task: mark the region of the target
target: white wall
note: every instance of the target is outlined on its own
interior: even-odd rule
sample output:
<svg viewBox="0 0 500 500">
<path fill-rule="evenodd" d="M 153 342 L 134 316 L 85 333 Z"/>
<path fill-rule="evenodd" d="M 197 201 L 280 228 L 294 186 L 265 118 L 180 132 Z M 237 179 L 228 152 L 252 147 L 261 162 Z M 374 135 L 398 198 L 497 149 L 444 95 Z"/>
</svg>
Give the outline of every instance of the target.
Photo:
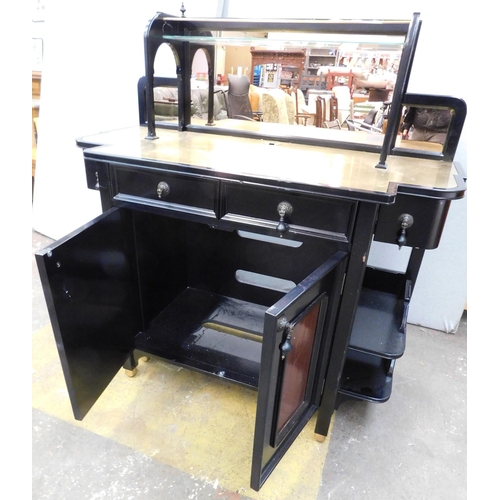
<svg viewBox="0 0 500 500">
<path fill-rule="evenodd" d="M 53 238 L 59 238 L 101 212 L 97 193 L 86 188 L 82 155 L 75 145 L 76 137 L 105 130 L 137 124 L 136 81 L 143 73 L 143 35 L 147 22 L 158 10 L 177 15 L 181 2 L 148 0 L 123 6 L 123 2 L 88 0 L 81 10 L 70 9 L 68 2 L 60 0 L 47 0 L 40 124 L 36 181 L 33 208 L 33 228 Z M 466 9 L 453 9 L 428 0 L 409 3 L 392 0 L 381 2 L 360 0 L 345 4 L 316 2 L 307 7 L 303 2 L 293 5 L 287 3 L 287 18 L 409 18 L 413 12 L 420 12 L 423 23 L 409 87 L 410 92 L 446 94 L 469 99 L 467 79 L 457 75 L 457 69 L 462 67 L 468 44 Z M 440 247 L 426 253 L 410 310 L 410 322 L 446 331 L 453 331 L 459 320 L 466 301 L 467 288 L 466 225 L 467 201 L 453 202 Z M 225 3 L 229 17 L 283 17 L 282 4 L 260 0 L 241 2 L 233 0 Z M 185 0 L 186 16 L 213 16 L 225 6 L 222 0 Z M 466 126 L 456 159 L 467 169 Z"/>
<path fill-rule="evenodd" d="M 159 11 L 179 16 L 181 2 L 145 0 L 125 6 L 117 0 L 89 0 L 78 10 L 71 4 L 62 0 L 46 0 L 46 20 L 44 24 L 44 52 L 37 160 L 33 206 L 33 228 L 44 235 L 58 239 L 101 213 L 99 193 L 87 189 L 82 154 L 75 144 L 75 138 L 101 131 L 132 126 L 138 124 L 137 95 L 137 80 L 144 74 L 143 35 L 149 20 Z M 190 4 L 188 13 L 199 16 L 215 16 L 217 0 L 199 0 Z"/>
</svg>

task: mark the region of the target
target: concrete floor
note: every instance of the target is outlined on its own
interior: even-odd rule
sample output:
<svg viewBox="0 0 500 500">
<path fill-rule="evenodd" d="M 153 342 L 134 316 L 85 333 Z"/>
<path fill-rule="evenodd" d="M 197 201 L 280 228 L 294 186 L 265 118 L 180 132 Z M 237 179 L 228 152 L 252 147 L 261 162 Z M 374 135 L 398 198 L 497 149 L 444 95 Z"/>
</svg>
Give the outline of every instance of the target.
<svg viewBox="0 0 500 500">
<path fill-rule="evenodd" d="M 163 381 L 172 371 L 170 365 L 154 362 L 140 368 L 143 378 L 116 376 L 117 398 L 108 399 L 81 422 L 73 421 L 63 386 L 51 387 L 60 383 L 60 369 L 36 266 L 33 258 L 32 319 L 33 347 L 33 367 L 32 496 L 33 500 L 52 499 L 91 500 L 105 498 L 115 499 L 232 500 L 256 499 L 273 500 L 358 500 L 366 497 L 372 500 L 462 500 L 467 498 L 467 318 L 465 313 L 459 329 L 455 334 L 448 334 L 409 324 L 405 356 L 396 362 L 392 397 L 386 404 L 377 405 L 361 402 L 347 402 L 336 412 L 331 434 L 323 444 L 316 444 L 305 428 L 301 444 L 278 467 L 272 477 L 274 484 L 256 493 L 248 488 L 249 467 L 236 445 L 253 437 L 242 428 L 225 433 L 227 441 L 215 457 L 201 453 L 199 457 L 179 452 L 174 446 L 164 454 L 150 451 L 168 437 L 166 428 L 156 435 L 155 422 L 165 419 Z M 217 444 L 216 427 L 231 421 L 225 401 L 219 400 L 215 408 L 225 410 L 225 416 L 216 416 L 214 427 L 204 426 L 197 438 L 207 439 L 212 450 Z M 33 231 L 33 252 L 52 241 Z M 109 424 L 126 405 L 133 405 L 134 412 L 125 411 L 118 426 Z M 219 382 L 196 374 L 197 380 L 207 390 Z M 231 467 L 239 474 L 237 483 L 223 473 Z M 230 397 L 245 400 L 253 396 L 233 390 Z M 183 433 L 176 429 L 173 441 L 184 439 Z M 140 391 L 134 395 L 133 384 L 140 384 Z M 220 383 L 223 396 L 231 392 Z M 136 403 L 128 401 L 125 395 L 131 393 Z M 207 406 L 202 418 L 207 420 L 210 410 Z"/>
</svg>

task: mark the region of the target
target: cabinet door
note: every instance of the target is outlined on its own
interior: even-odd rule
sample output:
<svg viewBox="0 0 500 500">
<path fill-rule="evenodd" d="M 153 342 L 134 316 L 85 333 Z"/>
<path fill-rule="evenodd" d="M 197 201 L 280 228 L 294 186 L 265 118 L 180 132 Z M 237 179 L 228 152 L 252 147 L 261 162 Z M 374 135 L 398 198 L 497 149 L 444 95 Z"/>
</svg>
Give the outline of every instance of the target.
<svg viewBox="0 0 500 500">
<path fill-rule="evenodd" d="M 322 370 L 320 366 L 320 353 L 325 345 L 330 345 L 330 338 L 333 333 L 333 321 L 336 315 L 336 301 L 329 299 L 342 284 L 346 253 L 338 252 L 270 308 L 266 311 L 261 362 L 252 466 L 251 487 L 258 491 L 287 450 L 317 409 L 323 384 L 318 375 Z"/>
<path fill-rule="evenodd" d="M 133 348 L 133 337 L 139 330 L 139 306 L 132 219 L 133 214 L 125 210 L 112 209 L 79 229 L 36 254 L 36 259 L 67 386 L 75 418 L 81 420 L 89 410 L 126 360 Z"/>
</svg>

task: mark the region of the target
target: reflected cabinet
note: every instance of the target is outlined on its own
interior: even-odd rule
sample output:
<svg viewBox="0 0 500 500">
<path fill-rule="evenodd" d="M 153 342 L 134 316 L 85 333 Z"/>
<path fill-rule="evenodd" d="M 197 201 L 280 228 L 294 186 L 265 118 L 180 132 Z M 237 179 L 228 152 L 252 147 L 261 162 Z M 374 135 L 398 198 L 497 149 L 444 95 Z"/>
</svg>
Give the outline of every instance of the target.
<svg viewBox="0 0 500 500">
<path fill-rule="evenodd" d="M 406 86 L 420 23 L 418 16 L 406 23 L 304 21 L 282 22 L 179 18 L 157 13 L 145 32 L 146 73 L 138 90 L 144 120 L 137 126 L 77 139 L 84 157 L 88 188 L 100 192 L 103 214 L 36 254 L 36 258 L 75 418 L 83 419 L 121 367 L 133 373 L 141 356 L 153 357 L 257 390 L 257 401 L 250 485 L 258 491 L 312 416 L 316 416 L 316 438 L 326 437 L 334 410 L 348 398 L 382 403 L 390 397 L 396 359 L 404 354 L 407 316 L 424 251 L 438 247 L 451 201 L 464 197 L 464 180 L 459 166 L 452 161 L 459 117 L 443 153 L 401 151 L 395 146 L 396 124 L 407 95 Z M 355 139 L 345 138 L 345 131 L 331 131 L 333 136 L 295 133 L 300 125 L 283 128 L 253 120 L 226 119 L 221 127 L 214 120 L 214 48 L 218 36 L 237 30 L 242 32 L 293 33 L 304 45 L 320 35 L 370 35 L 403 37 L 403 64 L 400 68 L 386 134 L 375 142 L 369 133 L 355 132 Z M 154 56 L 162 43 L 167 43 L 177 55 L 178 121 L 165 127 L 154 118 Z M 192 57 L 200 47 L 207 53 L 209 110 L 206 124 L 191 123 L 190 72 Z M 373 240 L 412 248 L 405 272 L 366 267 Z M 433 95 L 434 104 L 450 106 Z"/>
</svg>

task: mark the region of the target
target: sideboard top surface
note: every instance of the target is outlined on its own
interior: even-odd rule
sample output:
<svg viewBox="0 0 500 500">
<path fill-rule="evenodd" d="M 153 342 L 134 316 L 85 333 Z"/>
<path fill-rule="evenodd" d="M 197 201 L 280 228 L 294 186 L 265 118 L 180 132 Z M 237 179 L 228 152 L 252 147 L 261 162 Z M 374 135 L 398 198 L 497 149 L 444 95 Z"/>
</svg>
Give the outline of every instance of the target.
<svg viewBox="0 0 500 500">
<path fill-rule="evenodd" d="M 232 178 L 242 181 L 302 185 L 307 189 L 319 188 L 322 192 L 330 190 L 356 199 L 356 193 L 363 193 L 363 198 L 369 200 L 372 193 L 374 201 L 381 201 L 380 195 L 386 196 L 389 203 L 397 192 L 405 192 L 447 199 L 461 198 L 465 190 L 461 184 L 459 172 L 453 162 L 400 156 L 392 156 L 388 158 L 386 169 L 376 168 L 379 156 L 375 153 L 305 145 L 277 141 L 226 136 L 195 132 L 180 132 L 170 129 L 159 129 L 155 140 L 146 139 L 147 131 L 145 126 L 115 130 L 81 138 L 76 142 L 85 148 L 84 157 L 107 161 L 117 161 L 164 168 L 168 165 L 184 171 L 194 169 L 208 176 Z"/>
</svg>

